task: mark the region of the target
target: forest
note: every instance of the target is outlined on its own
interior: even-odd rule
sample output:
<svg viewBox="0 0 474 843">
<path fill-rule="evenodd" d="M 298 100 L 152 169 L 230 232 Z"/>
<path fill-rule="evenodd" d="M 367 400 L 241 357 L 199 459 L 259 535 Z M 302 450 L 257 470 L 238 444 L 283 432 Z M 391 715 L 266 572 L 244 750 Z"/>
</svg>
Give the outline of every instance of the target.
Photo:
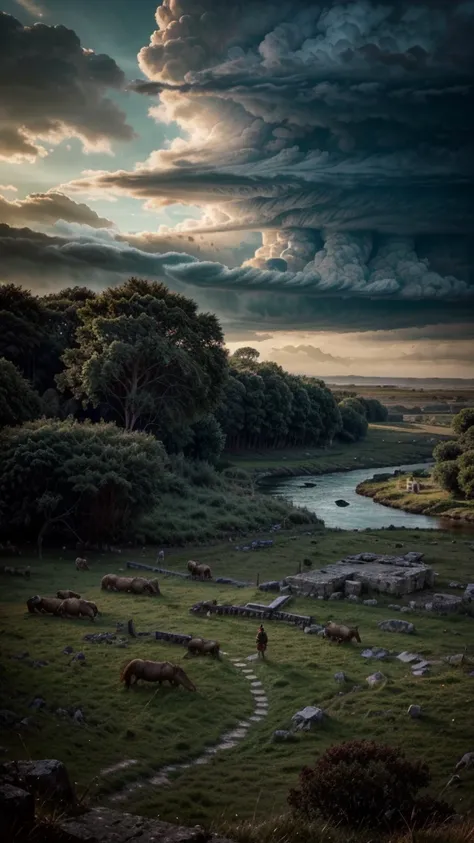
<svg viewBox="0 0 474 843">
<path fill-rule="evenodd" d="M 115 537 L 150 509 L 164 492 L 182 486 L 183 476 L 196 471 L 184 466 L 187 461 L 202 463 L 200 473 L 208 478 L 224 452 L 303 446 L 330 447 L 336 437 L 349 443 L 365 437 L 369 422 L 386 420 L 387 410 L 378 400 L 348 397 L 339 402 L 321 379 L 291 375 L 273 362 L 259 362 L 259 353 L 254 348 L 241 348 L 230 357 L 225 347 L 223 331 L 215 314 L 199 313 L 195 301 L 170 291 L 160 283 L 132 278 L 121 285 L 98 292 L 79 286 L 41 297 L 13 284 L 0 285 L 0 531 L 12 525 L 38 535 L 39 546 L 46 531 L 66 525 L 80 536 L 86 527 L 91 534 Z"/>
</svg>

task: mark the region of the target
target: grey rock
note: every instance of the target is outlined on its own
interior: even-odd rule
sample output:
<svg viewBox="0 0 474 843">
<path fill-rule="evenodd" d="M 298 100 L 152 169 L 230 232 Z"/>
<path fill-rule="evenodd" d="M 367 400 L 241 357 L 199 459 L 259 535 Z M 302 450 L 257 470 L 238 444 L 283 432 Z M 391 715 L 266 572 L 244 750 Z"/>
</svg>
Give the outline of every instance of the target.
<svg viewBox="0 0 474 843">
<path fill-rule="evenodd" d="M 72 654 L 74 651 L 72 647 L 68 645 L 63 649 L 62 653 L 68 655 Z"/>
<path fill-rule="evenodd" d="M 417 669 L 413 669 L 412 674 L 413 676 L 420 677 L 424 676 L 428 674 L 429 674 L 429 670 L 428 666 L 423 668 Z"/>
<path fill-rule="evenodd" d="M 280 585 L 280 594 L 284 594 L 287 595 L 291 593 L 290 588 L 290 586 L 284 585 Z"/>
<path fill-rule="evenodd" d="M 416 719 L 420 718 L 422 714 L 422 710 L 420 705 L 419 705 L 414 704 L 410 705 L 407 712 L 410 717 L 414 719 Z"/>
<path fill-rule="evenodd" d="M 45 707 L 46 706 L 46 702 L 43 698 L 39 697 L 33 699 L 32 702 L 31 702 L 28 707 L 34 710 L 40 710 L 40 709 Z"/>
<path fill-rule="evenodd" d="M 307 634 L 318 634 L 325 629 L 323 625 L 317 624 L 312 624 L 310 625 L 305 627 L 304 629 L 304 633 Z"/>
<path fill-rule="evenodd" d="M 390 655 L 389 651 L 383 648 L 368 648 L 361 651 L 361 656 L 366 659 L 374 658 L 378 660 L 382 660 L 388 658 Z"/>
<path fill-rule="evenodd" d="M 272 742 L 288 742 L 295 741 L 296 739 L 295 735 L 291 732 L 287 730 L 275 730 L 272 735 Z"/>
<path fill-rule="evenodd" d="M 378 605 L 378 601 L 375 599 L 368 599 L 363 601 L 363 605 L 370 606 L 374 606 Z"/>
<path fill-rule="evenodd" d="M 77 709 L 74 713 L 73 718 L 74 722 L 80 725 L 84 723 L 85 721 L 84 715 L 80 709 Z"/>
<path fill-rule="evenodd" d="M 464 589 L 465 587 L 464 585 L 456 581 L 454 581 L 449 583 L 449 587 L 452 588 Z"/>
<path fill-rule="evenodd" d="M 341 600 L 345 597 L 342 591 L 336 591 L 331 594 L 330 593 L 329 599 L 332 600 Z"/>
<path fill-rule="evenodd" d="M 33 827 L 35 819 L 34 800 L 34 796 L 26 790 L 5 782 L 0 783 L 0 824 L 3 840 L 18 839 L 17 835 L 21 828 L 24 831 Z"/>
<path fill-rule="evenodd" d="M 347 598 L 347 600 L 354 603 L 358 603 L 360 602 L 360 598 L 353 594 L 350 594 Z"/>
<path fill-rule="evenodd" d="M 464 768 L 468 769 L 474 766 L 474 752 L 466 752 L 462 757 L 455 767 L 456 770 Z"/>
<path fill-rule="evenodd" d="M 463 664 L 464 663 L 465 655 L 462 653 L 458 654 L 456 654 L 445 657 L 445 662 L 453 666 L 458 666 Z"/>
<path fill-rule="evenodd" d="M 377 624 L 379 629 L 386 631 L 403 633 L 408 634 L 412 634 L 415 632 L 415 628 L 413 624 L 409 622 L 397 619 L 391 619 L 386 621 L 382 621 Z"/>
<path fill-rule="evenodd" d="M 346 674 L 342 671 L 339 671 L 334 674 L 334 681 L 342 683 L 346 682 L 347 676 L 346 678 Z"/>
<path fill-rule="evenodd" d="M 349 506 L 350 505 L 349 502 L 348 502 L 343 499 L 337 499 L 335 502 L 335 504 L 339 507 L 344 508 Z"/>
<path fill-rule="evenodd" d="M 396 604 L 389 604 L 387 608 L 388 608 L 395 611 L 400 611 L 401 608 L 400 605 Z"/>
<path fill-rule="evenodd" d="M 397 655 L 397 659 L 402 662 L 407 664 L 417 662 L 422 658 L 417 654 L 412 653 L 405 651 Z"/>
<path fill-rule="evenodd" d="M 472 583 L 467 585 L 465 590 L 464 592 L 463 599 L 467 602 L 471 602 L 474 598 L 474 583 Z"/>
<path fill-rule="evenodd" d="M 462 603 L 462 598 L 454 595 L 435 593 L 430 604 L 430 609 L 428 610 L 444 613 L 453 612 L 457 610 Z M 428 609 L 429 604 L 425 604 L 425 608 Z"/>
<path fill-rule="evenodd" d="M 375 673 L 366 678 L 366 680 L 370 687 L 373 687 L 382 682 L 385 681 L 386 677 L 380 672 L 375 672 Z"/>
<path fill-rule="evenodd" d="M 63 763 L 57 760 L 50 759 L 46 760 L 10 762 L 6 762 L 0 766 L 0 775 L 4 775 L 6 779 L 16 786 L 23 787 L 43 800 L 55 803 L 62 802 L 70 803 L 75 802 L 75 796 L 66 768 Z"/>
<path fill-rule="evenodd" d="M 324 713 L 322 709 L 312 706 L 307 706 L 293 715 L 292 720 L 295 730 L 300 730 L 307 731 L 311 729 L 314 724 L 320 724 L 324 717 Z"/>
<path fill-rule="evenodd" d="M 59 717 L 67 717 L 69 716 L 69 712 L 65 709 L 63 708 L 59 708 L 55 710 L 55 714 Z"/>
<path fill-rule="evenodd" d="M 410 613 L 412 610 L 407 606 L 403 606 L 400 608 L 400 612 L 403 613 Z"/>
</svg>

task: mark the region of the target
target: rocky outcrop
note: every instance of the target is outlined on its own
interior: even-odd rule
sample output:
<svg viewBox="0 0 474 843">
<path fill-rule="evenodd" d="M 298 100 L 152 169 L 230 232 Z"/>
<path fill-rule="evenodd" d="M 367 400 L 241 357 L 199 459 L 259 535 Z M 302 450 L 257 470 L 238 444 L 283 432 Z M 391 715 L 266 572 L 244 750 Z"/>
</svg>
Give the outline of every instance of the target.
<svg viewBox="0 0 474 843">
<path fill-rule="evenodd" d="M 150 819 L 106 808 L 95 808 L 77 818 L 63 820 L 58 823 L 58 829 L 68 843 L 128 843 L 132 840 L 157 843 L 231 843 L 223 838 L 205 831 L 201 827 L 187 828 L 182 826 L 174 825 L 154 819 Z"/>
</svg>

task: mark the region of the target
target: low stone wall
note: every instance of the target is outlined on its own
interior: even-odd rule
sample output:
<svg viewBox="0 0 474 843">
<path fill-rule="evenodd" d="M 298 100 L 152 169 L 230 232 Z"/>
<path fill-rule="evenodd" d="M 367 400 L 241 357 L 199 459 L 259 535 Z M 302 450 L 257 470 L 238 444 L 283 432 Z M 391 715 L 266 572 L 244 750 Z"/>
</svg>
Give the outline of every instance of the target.
<svg viewBox="0 0 474 843">
<path fill-rule="evenodd" d="M 196 614 L 212 614 L 250 618 L 265 620 L 279 621 L 295 625 L 308 626 L 312 624 L 312 617 L 268 609 L 263 609 L 249 608 L 245 606 L 223 605 L 217 605 L 203 601 L 190 608 L 190 612 Z"/>
<path fill-rule="evenodd" d="M 140 562 L 128 561 L 125 566 L 129 569 L 145 570 L 155 573 L 159 573 L 168 576 L 172 576 L 201 583 L 209 583 L 230 585 L 241 588 L 255 586 L 255 583 L 244 581 L 240 581 L 230 578 L 222 577 L 218 577 L 210 579 L 203 579 L 192 577 L 190 573 L 185 573 L 167 569 L 161 567 L 148 565 Z"/>
</svg>

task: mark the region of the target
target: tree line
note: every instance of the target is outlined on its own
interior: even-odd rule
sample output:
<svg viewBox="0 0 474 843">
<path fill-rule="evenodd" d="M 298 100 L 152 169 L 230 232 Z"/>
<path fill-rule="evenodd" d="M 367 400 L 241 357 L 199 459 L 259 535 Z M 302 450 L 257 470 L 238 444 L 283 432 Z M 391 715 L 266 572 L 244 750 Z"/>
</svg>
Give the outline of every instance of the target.
<svg viewBox="0 0 474 843">
<path fill-rule="evenodd" d="M 173 455 L 216 464 L 223 450 L 331 445 L 335 437 L 351 442 L 365 436 L 369 421 L 383 420 L 387 410 L 377 401 L 351 397 L 339 402 L 321 379 L 291 375 L 273 363 L 260 363 L 258 351 L 245 347 L 229 357 L 220 323 L 214 314 L 199 313 L 195 302 L 157 283 L 134 278 L 99 293 L 78 286 L 40 297 L 12 284 L 0 284 L 0 533 L 13 529 L 37 535 L 39 549 L 47 529 L 70 530 L 80 538 L 85 531 L 102 539 L 125 535 L 129 526 L 155 505 L 161 492 L 174 488 Z"/>
<path fill-rule="evenodd" d="M 434 449 L 433 454 L 436 461 L 434 471 L 434 479 L 442 488 L 451 493 L 467 499 L 474 499 L 474 408 L 465 408 L 454 417 L 452 427 L 458 438 L 439 443 Z"/>
</svg>

